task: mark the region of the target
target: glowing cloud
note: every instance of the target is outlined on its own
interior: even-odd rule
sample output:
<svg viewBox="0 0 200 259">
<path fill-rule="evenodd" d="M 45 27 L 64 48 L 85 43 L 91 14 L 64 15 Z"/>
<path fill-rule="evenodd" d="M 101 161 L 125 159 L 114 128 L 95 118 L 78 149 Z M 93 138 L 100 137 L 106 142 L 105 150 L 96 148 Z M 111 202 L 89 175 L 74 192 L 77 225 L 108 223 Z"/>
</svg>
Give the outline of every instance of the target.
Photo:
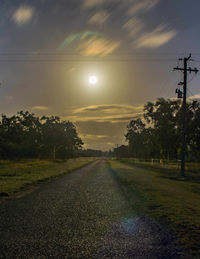
<svg viewBox="0 0 200 259">
<path fill-rule="evenodd" d="M 188 99 L 192 101 L 195 100 L 196 100 L 200 101 L 200 94 L 195 94 L 197 95 L 190 96 Z"/>
<path fill-rule="evenodd" d="M 91 24 L 101 25 L 105 23 L 109 17 L 111 15 L 106 11 L 100 11 L 96 13 L 89 19 L 88 23 Z"/>
<path fill-rule="evenodd" d="M 135 15 L 139 12 L 146 12 L 150 10 L 157 4 L 158 4 L 159 0 L 142 0 L 138 1 L 135 1 L 135 4 L 133 5 L 132 6 L 128 11 L 128 15 L 132 15 L 131 16 Z"/>
<path fill-rule="evenodd" d="M 107 135 L 103 135 L 89 134 L 85 134 L 80 136 L 82 137 L 80 138 L 84 138 L 85 140 L 89 140 L 104 139 L 108 139 L 111 137 Z"/>
<path fill-rule="evenodd" d="M 92 31 L 83 31 L 85 32 L 80 32 L 76 34 L 71 35 L 67 37 L 59 44 L 58 49 L 61 50 L 65 49 L 68 46 L 73 43 L 75 43 L 77 47 L 77 51 L 80 52 L 81 55 L 86 56 L 105 56 L 111 53 L 116 49 L 118 48 L 120 44 L 119 42 L 115 42 L 106 38 L 103 33 Z"/>
<path fill-rule="evenodd" d="M 108 113 L 114 114 L 117 113 L 134 113 L 142 110 L 143 109 L 143 105 L 141 106 L 135 106 L 124 104 L 109 104 L 105 105 L 92 105 L 75 109 L 75 110 L 72 112 L 76 114 L 77 113 L 93 112 Z"/>
<path fill-rule="evenodd" d="M 82 121 L 82 122 L 86 121 L 107 122 L 112 123 L 127 122 L 134 118 L 142 116 L 143 106 L 139 105 L 135 106 L 123 104 L 122 105 L 118 104 L 112 104 L 108 105 L 93 105 L 75 109 L 72 116 L 71 116 L 67 118 L 73 121 Z"/>
<path fill-rule="evenodd" d="M 146 33 L 138 39 L 137 43 L 137 47 L 158 48 L 156 47 L 158 47 L 165 44 L 171 40 L 176 34 L 176 31 L 174 30 L 166 31 L 162 31 L 164 30 L 166 26 L 160 25 L 162 26 L 158 26 L 156 29 L 149 33 Z"/>
<path fill-rule="evenodd" d="M 35 106 L 31 108 L 34 110 L 41 111 L 49 110 L 48 109 L 48 107 L 46 106 Z"/>
<path fill-rule="evenodd" d="M 58 49 L 62 49 L 61 50 L 65 48 L 69 45 L 75 42 L 86 40 L 86 39 L 94 36 L 99 37 L 104 37 L 104 35 L 105 34 L 94 31 L 85 31 L 81 32 L 67 36 L 63 41 L 59 44 Z"/>
<path fill-rule="evenodd" d="M 135 36 L 135 34 L 136 34 L 141 31 L 141 30 L 143 27 L 143 23 L 137 18 L 132 18 L 128 20 L 123 26 L 124 30 L 125 29 L 129 32 L 129 36 Z"/>
<path fill-rule="evenodd" d="M 83 0 L 83 8 L 87 9 L 92 8 L 96 6 L 100 5 L 109 0 Z"/>
<path fill-rule="evenodd" d="M 103 57 L 111 53 L 119 47 L 120 43 L 118 42 L 114 42 L 105 38 L 91 37 L 90 39 L 84 42 L 79 45 L 78 50 L 84 56 L 101 56 Z"/>
<path fill-rule="evenodd" d="M 75 46 L 77 46 L 77 50 L 81 55 L 86 56 L 105 56 L 111 53 L 116 49 L 117 49 L 120 44 L 119 42 L 115 42 L 106 38 L 103 33 L 98 32 L 94 31 L 83 31 L 85 32 L 80 32 L 76 34 L 71 35 L 67 37 L 59 44 L 58 49 L 62 50 L 69 46 L 70 44 L 74 43 Z"/>
<path fill-rule="evenodd" d="M 12 17 L 12 20 L 19 26 L 21 26 L 27 23 L 29 23 L 32 18 L 34 14 L 34 8 L 29 6 L 20 6 L 14 13 Z"/>
</svg>

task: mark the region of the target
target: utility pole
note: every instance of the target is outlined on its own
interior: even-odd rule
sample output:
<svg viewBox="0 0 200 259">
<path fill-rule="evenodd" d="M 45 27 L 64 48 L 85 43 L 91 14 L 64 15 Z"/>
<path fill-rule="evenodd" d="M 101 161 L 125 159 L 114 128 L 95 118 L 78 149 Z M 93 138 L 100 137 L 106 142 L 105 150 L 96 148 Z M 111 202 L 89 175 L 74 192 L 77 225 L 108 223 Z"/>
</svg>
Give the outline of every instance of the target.
<svg viewBox="0 0 200 259">
<path fill-rule="evenodd" d="M 175 70 L 182 71 L 184 75 L 184 81 L 179 83 L 179 85 L 183 85 L 183 93 L 180 89 L 176 89 L 176 93 L 178 94 L 178 98 L 183 98 L 182 107 L 182 140 L 181 159 L 181 175 L 184 179 L 185 175 L 185 157 L 186 139 L 186 109 L 187 91 L 187 74 L 188 72 L 191 73 L 193 72 L 197 74 L 198 73 L 198 69 L 196 68 L 192 69 L 190 66 L 188 69 L 188 62 L 191 58 L 191 53 L 189 56 L 184 58 L 185 59 L 179 59 L 179 60 L 184 62 L 184 67 L 182 68 L 178 67 L 178 66 L 173 69 Z"/>
</svg>

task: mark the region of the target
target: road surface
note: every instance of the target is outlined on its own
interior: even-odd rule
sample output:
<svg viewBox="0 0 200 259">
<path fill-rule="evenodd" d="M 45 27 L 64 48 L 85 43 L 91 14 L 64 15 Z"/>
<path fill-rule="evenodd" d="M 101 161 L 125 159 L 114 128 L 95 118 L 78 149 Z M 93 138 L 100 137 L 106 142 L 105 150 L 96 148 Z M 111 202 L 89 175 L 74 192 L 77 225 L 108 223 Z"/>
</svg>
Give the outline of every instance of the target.
<svg viewBox="0 0 200 259">
<path fill-rule="evenodd" d="M 23 197 L 10 200 L 0 205 L 0 257 L 3 258 L 143 258 L 178 258 L 177 252 L 171 235 L 157 224 L 151 220 L 134 214 L 134 208 L 131 208 L 128 201 L 124 197 L 114 173 L 109 166 L 106 160 L 98 160 L 84 167 L 52 181 L 43 184 L 37 189 Z"/>
</svg>

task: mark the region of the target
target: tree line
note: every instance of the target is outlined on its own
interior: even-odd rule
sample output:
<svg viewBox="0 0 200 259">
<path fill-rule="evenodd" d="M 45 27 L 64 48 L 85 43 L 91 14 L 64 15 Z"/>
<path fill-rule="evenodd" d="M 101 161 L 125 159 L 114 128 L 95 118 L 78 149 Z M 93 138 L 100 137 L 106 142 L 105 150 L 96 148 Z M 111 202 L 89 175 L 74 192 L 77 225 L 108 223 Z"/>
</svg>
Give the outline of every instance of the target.
<svg viewBox="0 0 200 259">
<path fill-rule="evenodd" d="M 129 154 L 132 156 L 139 158 L 145 158 L 180 159 L 182 141 L 181 143 L 182 121 L 182 106 L 180 100 L 173 100 L 160 98 L 153 102 L 149 102 L 144 105 L 143 114 L 142 118 L 131 120 L 127 126 L 127 132 L 125 136 L 128 142 Z M 192 101 L 187 103 L 186 122 L 186 158 L 191 161 L 200 160 L 200 101 Z"/>
<path fill-rule="evenodd" d="M 34 114 L 27 111 L 20 111 L 15 115 L 11 116 L 1 115 L 0 124 L 0 158 L 3 159 L 30 158 L 50 158 L 54 160 L 58 159 L 64 159 L 72 157 L 76 155 L 76 151 L 84 144 L 78 135 L 76 129 L 73 123 L 69 121 L 62 120 L 57 116 L 46 116 L 38 117 Z"/>
</svg>

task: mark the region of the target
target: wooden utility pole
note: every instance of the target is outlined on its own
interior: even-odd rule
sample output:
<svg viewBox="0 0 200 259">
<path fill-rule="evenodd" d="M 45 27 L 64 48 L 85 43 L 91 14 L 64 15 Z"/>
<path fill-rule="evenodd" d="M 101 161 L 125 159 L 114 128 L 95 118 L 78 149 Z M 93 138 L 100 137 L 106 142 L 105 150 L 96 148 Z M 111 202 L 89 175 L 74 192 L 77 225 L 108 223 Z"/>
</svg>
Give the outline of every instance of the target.
<svg viewBox="0 0 200 259">
<path fill-rule="evenodd" d="M 185 158 L 186 140 L 186 109 L 187 91 L 187 74 L 188 72 L 191 73 L 193 72 L 198 73 L 198 72 L 197 68 L 192 69 L 190 66 L 188 69 L 188 62 L 191 58 L 191 53 L 188 58 L 180 59 L 179 60 L 184 62 L 184 67 L 182 68 L 178 67 L 178 66 L 174 68 L 174 70 L 178 70 L 183 72 L 184 76 L 184 81 L 180 83 L 179 84 L 179 85 L 183 85 L 183 93 L 180 89 L 176 89 L 176 93 L 178 93 L 178 98 L 183 98 L 182 107 L 182 140 L 181 159 L 181 175 L 184 179 L 185 175 Z"/>
</svg>

